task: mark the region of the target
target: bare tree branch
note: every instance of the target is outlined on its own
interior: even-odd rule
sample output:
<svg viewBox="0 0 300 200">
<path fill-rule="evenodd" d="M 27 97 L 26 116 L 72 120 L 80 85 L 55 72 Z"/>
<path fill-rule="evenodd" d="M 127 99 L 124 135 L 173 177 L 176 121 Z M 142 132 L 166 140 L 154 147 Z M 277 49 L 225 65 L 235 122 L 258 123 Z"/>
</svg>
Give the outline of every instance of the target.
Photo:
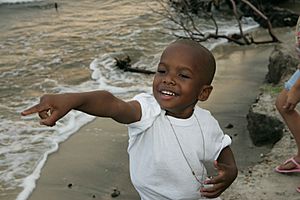
<svg viewBox="0 0 300 200">
<path fill-rule="evenodd" d="M 243 38 L 245 43 L 247 44 L 251 44 L 250 43 L 244 35 L 241 23 L 238 15 L 237 12 L 236 4 L 234 0 L 230 0 L 232 5 L 234 14 L 236 19 L 238 23 L 239 28 L 241 37 Z"/>
<path fill-rule="evenodd" d="M 272 41 L 273 42 L 280 42 L 278 38 L 277 38 L 273 32 L 271 23 L 270 22 L 268 18 L 261 12 L 252 4 L 247 0 L 241 0 L 242 2 L 246 4 L 261 17 L 265 20 L 267 21 L 268 26 L 268 30 L 270 37 L 271 35 Z M 257 41 L 256 44 L 258 44 Z M 266 43 L 265 41 L 264 43 Z"/>
<path fill-rule="evenodd" d="M 178 38 L 189 38 L 196 41 L 201 42 L 207 41 L 207 40 L 212 38 L 215 39 L 223 38 L 240 45 L 260 44 L 269 43 L 280 42 L 273 32 L 271 23 L 267 17 L 259 10 L 252 4 L 247 0 L 240 0 L 247 5 L 256 13 L 265 20 L 267 21 L 268 27 L 268 32 L 271 37 L 271 40 L 262 41 L 256 42 L 252 36 L 248 34 L 244 34 L 240 19 L 237 10 L 236 3 L 234 0 L 230 0 L 231 6 L 237 22 L 239 27 L 239 34 L 225 35 L 219 34 L 219 30 L 217 22 L 214 17 L 213 13 L 207 11 L 205 5 L 208 3 L 220 6 L 219 5 L 219 1 L 213 0 L 199 0 L 195 2 L 193 0 L 193 6 L 189 0 L 175 1 L 177 2 L 171 0 L 167 1 L 161 0 L 157 0 L 160 4 L 163 10 L 162 12 L 151 9 L 155 12 L 170 20 L 172 22 L 178 27 L 176 28 L 167 28 L 173 32 L 170 34 Z M 203 15 L 211 21 L 215 28 L 213 33 L 205 33 L 200 30 L 195 22 L 195 18 L 194 14 L 192 14 L 191 10 L 192 8 L 194 13 L 199 13 L 200 10 Z M 178 12 L 171 11 L 171 8 L 166 6 L 168 3 L 170 6 L 170 3 L 176 4 L 175 9 Z M 182 31 L 187 35 L 185 36 L 179 35 L 176 31 Z"/>
</svg>

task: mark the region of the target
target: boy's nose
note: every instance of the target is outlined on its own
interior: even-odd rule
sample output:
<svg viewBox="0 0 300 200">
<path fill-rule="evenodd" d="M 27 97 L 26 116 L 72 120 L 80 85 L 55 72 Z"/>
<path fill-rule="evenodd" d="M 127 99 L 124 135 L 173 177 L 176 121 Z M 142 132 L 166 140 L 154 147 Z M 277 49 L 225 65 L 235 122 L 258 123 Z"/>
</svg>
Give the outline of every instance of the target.
<svg viewBox="0 0 300 200">
<path fill-rule="evenodd" d="M 175 79 L 170 76 L 166 76 L 163 80 L 163 83 L 170 85 L 174 85 L 177 83 L 173 80 Z"/>
</svg>

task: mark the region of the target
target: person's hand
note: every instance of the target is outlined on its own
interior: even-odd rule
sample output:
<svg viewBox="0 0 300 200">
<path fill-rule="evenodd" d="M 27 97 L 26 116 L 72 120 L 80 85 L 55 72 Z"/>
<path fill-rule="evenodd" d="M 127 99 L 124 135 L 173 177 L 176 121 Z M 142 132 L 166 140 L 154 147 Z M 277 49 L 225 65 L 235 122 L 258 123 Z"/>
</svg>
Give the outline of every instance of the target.
<svg viewBox="0 0 300 200">
<path fill-rule="evenodd" d="M 58 94 L 56 95 L 45 95 L 40 98 L 40 103 L 37 104 L 21 112 L 21 115 L 25 116 L 31 114 L 38 113 L 39 117 L 41 118 L 40 123 L 41 125 L 54 126 L 58 120 L 68 113 L 72 108 L 70 107 L 70 103 L 71 99 L 67 98 L 67 94 Z"/>
<path fill-rule="evenodd" d="M 210 187 L 204 187 L 200 189 L 201 195 L 208 198 L 215 198 L 221 195 L 232 183 L 235 179 L 237 175 L 237 170 L 235 167 L 225 164 L 214 161 L 214 165 L 218 172 L 218 175 L 211 178 L 211 179 L 204 181 L 204 184 L 212 184 L 212 186 Z"/>
<path fill-rule="evenodd" d="M 293 86 L 287 94 L 287 99 L 285 105 L 283 107 L 284 109 L 289 110 L 294 110 L 297 104 L 299 103 L 300 99 L 300 88 L 295 86 Z"/>
</svg>

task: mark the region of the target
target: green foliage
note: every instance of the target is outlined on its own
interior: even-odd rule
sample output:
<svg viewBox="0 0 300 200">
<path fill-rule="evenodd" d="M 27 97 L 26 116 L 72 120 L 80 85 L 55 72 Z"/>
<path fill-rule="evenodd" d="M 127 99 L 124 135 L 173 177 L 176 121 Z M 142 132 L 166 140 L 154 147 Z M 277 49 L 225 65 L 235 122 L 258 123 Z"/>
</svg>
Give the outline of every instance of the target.
<svg viewBox="0 0 300 200">
<path fill-rule="evenodd" d="M 266 92 L 272 95 L 276 95 L 280 93 L 283 88 L 283 85 L 276 85 L 268 84 L 264 84 L 261 88 L 262 92 Z"/>
</svg>

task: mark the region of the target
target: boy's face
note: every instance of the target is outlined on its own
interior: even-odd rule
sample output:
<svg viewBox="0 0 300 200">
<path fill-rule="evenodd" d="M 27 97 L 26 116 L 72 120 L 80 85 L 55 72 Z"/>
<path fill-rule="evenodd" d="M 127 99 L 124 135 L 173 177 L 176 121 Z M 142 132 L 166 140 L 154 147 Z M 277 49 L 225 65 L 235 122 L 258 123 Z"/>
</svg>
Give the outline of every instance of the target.
<svg viewBox="0 0 300 200">
<path fill-rule="evenodd" d="M 191 116 L 195 105 L 199 99 L 203 101 L 207 99 L 212 89 L 212 86 L 202 84 L 202 78 L 206 75 L 202 73 L 202 67 L 203 63 L 199 62 L 199 56 L 203 56 L 199 51 L 192 47 L 184 44 L 175 43 L 167 47 L 161 57 L 153 83 L 153 93 L 155 98 L 162 108 L 166 110 L 168 115 L 180 118 L 187 118 Z"/>
</svg>

